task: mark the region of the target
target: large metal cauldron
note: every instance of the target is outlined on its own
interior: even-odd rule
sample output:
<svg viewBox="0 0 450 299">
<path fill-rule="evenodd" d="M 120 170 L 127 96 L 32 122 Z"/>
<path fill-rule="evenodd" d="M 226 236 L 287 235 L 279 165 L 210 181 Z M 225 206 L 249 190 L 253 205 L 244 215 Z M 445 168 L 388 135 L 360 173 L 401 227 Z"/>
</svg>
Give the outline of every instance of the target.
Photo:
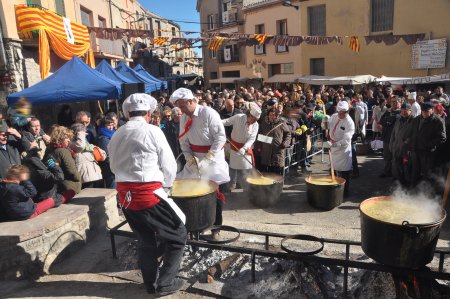
<svg viewBox="0 0 450 299">
<path fill-rule="evenodd" d="M 442 209 L 439 220 L 433 223 L 425 224 L 416 224 L 405 222 L 402 224 L 395 224 L 379 220 L 371 217 L 364 213 L 365 208 L 377 201 L 391 200 L 391 197 L 374 197 L 363 201 L 360 205 L 361 227 L 361 234 L 362 248 L 366 255 L 379 263 L 396 267 L 419 268 L 429 263 L 433 258 L 441 227 L 446 217 L 446 212 Z"/>
<path fill-rule="evenodd" d="M 173 188 L 171 197 L 174 201 L 184 213 L 186 216 L 186 229 L 190 232 L 200 232 L 210 227 L 214 224 L 216 217 L 216 206 L 218 185 L 214 182 L 197 179 L 186 179 L 184 180 L 176 180 Z M 192 190 L 201 185 L 206 187 L 204 191 L 195 195 L 181 196 L 177 196 L 177 186 L 185 189 L 192 189 Z"/>
<path fill-rule="evenodd" d="M 246 192 L 249 199 L 252 204 L 258 207 L 263 208 L 268 208 L 274 206 L 280 199 L 284 184 L 284 180 L 283 176 L 272 173 L 262 173 L 265 178 L 273 179 L 273 183 L 269 185 L 263 185 L 250 183 L 248 178 L 246 182 Z"/>
<path fill-rule="evenodd" d="M 323 210 L 330 210 L 342 204 L 343 200 L 344 194 L 345 179 L 339 177 L 335 177 L 336 182 L 328 185 L 323 185 L 315 183 L 315 180 L 331 180 L 331 176 L 312 176 L 305 179 L 307 187 L 307 194 L 308 202 L 314 207 Z"/>
</svg>

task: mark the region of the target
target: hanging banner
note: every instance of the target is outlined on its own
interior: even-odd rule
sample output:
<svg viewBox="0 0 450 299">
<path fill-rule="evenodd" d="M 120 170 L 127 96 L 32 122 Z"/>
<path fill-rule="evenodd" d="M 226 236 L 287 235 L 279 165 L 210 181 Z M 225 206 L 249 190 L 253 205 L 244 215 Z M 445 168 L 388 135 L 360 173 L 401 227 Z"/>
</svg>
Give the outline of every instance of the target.
<svg viewBox="0 0 450 299">
<path fill-rule="evenodd" d="M 46 31 L 50 31 L 59 36 L 65 38 L 69 41 L 65 25 L 62 17 L 50 10 L 42 10 L 38 8 L 29 7 L 25 5 L 17 5 L 15 8 L 18 30 L 22 34 L 33 31 L 38 31 L 41 29 L 45 29 Z M 81 24 L 69 20 L 70 24 L 70 29 L 73 36 L 74 43 L 83 44 L 90 44 L 90 36 L 87 27 Z"/>
<path fill-rule="evenodd" d="M 231 49 L 229 48 L 225 48 L 224 51 L 224 61 L 229 62 L 231 61 Z"/>
<path fill-rule="evenodd" d="M 73 34 L 71 26 L 71 22 L 70 19 L 63 17 L 63 21 L 65 32 L 66 32 L 67 42 L 72 43 L 70 44 L 75 44 L 75 38 Z"/>
</svg>

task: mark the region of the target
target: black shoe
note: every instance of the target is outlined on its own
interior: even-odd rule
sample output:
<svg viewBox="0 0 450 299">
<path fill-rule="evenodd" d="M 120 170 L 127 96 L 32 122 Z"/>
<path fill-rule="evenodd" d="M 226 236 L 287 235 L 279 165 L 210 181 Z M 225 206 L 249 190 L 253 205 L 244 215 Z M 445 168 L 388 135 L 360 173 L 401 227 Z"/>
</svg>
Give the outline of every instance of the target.
<svg viewBox="0 0 450 299">
<path fill-rule="evenodd" d="M 158 287 L 156 290 L 158 297 L 165 296 L 175 293 L 180 290 L 183 286 L 184 285 L 184 281 L 180 279 L 176 278 L 175 278 L 170 286 L 168 286 Z"/>
</svg>

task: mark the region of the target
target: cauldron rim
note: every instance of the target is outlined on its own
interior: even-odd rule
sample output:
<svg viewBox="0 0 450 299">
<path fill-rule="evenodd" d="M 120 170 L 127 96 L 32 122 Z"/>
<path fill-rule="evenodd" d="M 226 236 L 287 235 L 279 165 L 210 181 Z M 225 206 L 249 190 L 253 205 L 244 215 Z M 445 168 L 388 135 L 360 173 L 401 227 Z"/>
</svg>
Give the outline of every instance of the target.
<svg viewBox="0 0 450 299">
<path fill-rule="evenodd" d="M 263 177 L 269 178 L 274 180 L 272 184 L 254 184 L 249 182 L 248 179 L 249 178 L 248 176 L 245 180 L 247 184 L 254 186 L 272 186 L 275 184 L 279 184 L 284 183 L 284 177 L 281 175 L 276 174 L 272 173 L 260 173 L 264 176 Z M 252 177 L 251 178 L 255 177 L 258 178 L 257 176 L 250 176 Z"/>
<path fill-rule="evenodd" d="M 402 227 L 405 225 L 385 221 L 372 217 L 367 214 L 362 210 L 362 206 L 374 201 L 377 201 L 390 200 L 391 196 L 376 196 L 378 197 L 373 197 L 366 199 L 362 202 L 360 203 L 359 208 L 360 213 L 373 221 L 387 225 L 397 226 L 398 227 Z M 446 210 L 441 207 L 441 219 L 437 220 L 434 222 L 418 224 L 414 223 L 408 223 L 408 225 L 410 225 L 421 228 L 426 228 L 435 226 L 440 225 L 444 222 L 447 216 Z"/>
<path fill-rule="evenodd" d="M 312 178 L 330 178 L 331 180 L 331 176 L 329 175 L 318 175 L 316 176 L 310 176 L 306 178 L 305 177 L 305 182 L 308 184 L 316 186 L 322 186 L 327 187 L 339 185 L 342 185 L 346 183 L 346 180 L 343 178 L 339 177 L 335 177 L 335 179 L 337 182 L 337 184 L 329 185 L 325 185 L 315 184 L 312 182 L 311 181 Z"/>
<path fill-rule="evenodd" d="M 217 183 L 211 180 L 203 179 L 187 178 L 183 178 L 185 179 L 176 179 L 175 182 L 190 181 L 206 181 L 212 187 L 213 191 L 207 192 L 205 193 L 188 196 L 175 196 L 171 194 L 170 196 L 171 198 L 180 199 L 193 199 L 205 196 L 213 193 L 216 192 L 219 187 Z"/>
</svg>

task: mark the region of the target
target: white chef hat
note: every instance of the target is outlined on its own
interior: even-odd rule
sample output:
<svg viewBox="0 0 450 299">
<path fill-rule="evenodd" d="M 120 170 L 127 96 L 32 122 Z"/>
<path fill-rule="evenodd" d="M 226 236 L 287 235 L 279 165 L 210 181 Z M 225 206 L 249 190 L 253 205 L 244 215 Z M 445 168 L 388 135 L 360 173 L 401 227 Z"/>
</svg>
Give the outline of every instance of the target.
<svg viewBox="0 0 450 299">
<path fill-rule="evenodd" d="M 122 106 L 123 111 L 126 118 L 129 118 L 129 112 L 138 111 L 148 111 L 152 113 L 156 110 L 157 106 L 157 100 L 153 97 L 147 94 L 141 93 L 135 93 L 126 98 Z"/>
<path fill-rule="evenodd" d="M 417 94 L 417 92 L 410 92 L 408 95 L 408 99 L 416 100 Z"/>
<path fill-rule="evenodd" d="M 186 88 L 179 88 L 173 92 L 169 100 L 170 102 L 174 103 L 178 100 L 190 100 L 195 99 L 194 95 L 193 95 L 192 91 Z"/>
<path fill-rule="evenodd" d="M 252 102 L 249 104 L 250 108 L 250 114 L 256 118 L 257 119 L 259 119 L 261 115 L 262 112 L 261 109 L 256 103 Z"/>
<path fill-rule="evenodd" d="M 337 105 L 337 111 L 339 112 L 343 111 L 347 111 L 349 110 L 349 106 L 348 102 L 344 100 L 345 101 L 339 101 Z"/>
</svg>

